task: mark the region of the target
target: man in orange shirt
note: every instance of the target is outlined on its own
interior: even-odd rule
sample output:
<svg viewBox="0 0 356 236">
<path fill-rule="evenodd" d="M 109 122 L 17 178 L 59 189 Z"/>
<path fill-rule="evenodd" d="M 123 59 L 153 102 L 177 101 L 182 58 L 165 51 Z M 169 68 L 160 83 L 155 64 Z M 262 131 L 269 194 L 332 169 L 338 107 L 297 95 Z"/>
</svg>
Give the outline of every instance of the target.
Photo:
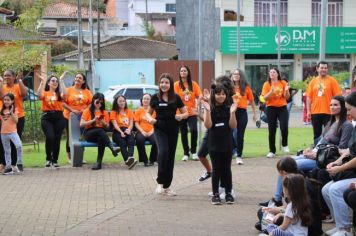
<svg viewBox="0 0 356 236">
<path fill-rule="evenodd" d="M 313 128 L 314 140 L 314 145 L 318 142 L 320 137 L 322 133 L 323 126 L 325 127 L 330 119 L 330 112 L 329 105 L 331 100 L 334 96 L 341 95 L 341 89 L 337 81 L 332 77 L 328 75 L 328 64 L 324 61 L 320 61 L 317 66 L 318 77 L 311 80 L 309 84 L 306 92 L 307 102 L 307 113 L 308 119 L 311 119 Z"/>
</svg>

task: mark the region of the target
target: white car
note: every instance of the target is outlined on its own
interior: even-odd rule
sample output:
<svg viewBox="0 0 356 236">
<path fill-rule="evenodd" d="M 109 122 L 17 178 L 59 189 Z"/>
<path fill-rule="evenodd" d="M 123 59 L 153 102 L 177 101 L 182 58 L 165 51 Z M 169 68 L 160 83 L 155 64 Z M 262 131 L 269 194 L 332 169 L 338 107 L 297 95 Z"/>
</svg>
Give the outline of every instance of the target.
<svg viewBox="0 0 356 236">
<path fill-rule="evenodd" d="M 108 90 L 103 93 L 105 97 L 105 100 L 111 103 L 113 102 L 114 98 L 115 98 L 119 95 L 124 95 L 127 100 L 127 104 L 134 109 L 141 106 L 140 101 L 140 100 L 143 95 L 143 94 L 148 93 L 152 95 L 158 92 L 158 86 L 154 85 L 136 84 L 126 84 L 124 85 L 120 85 L 110 86 Z"/>
</svg>

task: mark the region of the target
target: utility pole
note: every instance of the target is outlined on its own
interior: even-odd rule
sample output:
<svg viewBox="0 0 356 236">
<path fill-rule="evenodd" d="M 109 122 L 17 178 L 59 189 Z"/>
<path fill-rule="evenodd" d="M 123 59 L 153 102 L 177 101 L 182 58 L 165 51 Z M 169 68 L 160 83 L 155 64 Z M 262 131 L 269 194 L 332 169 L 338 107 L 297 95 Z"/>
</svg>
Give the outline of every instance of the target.
<svg viewBox="0 0 356 236">
<path fill-rule="evenodd" d="M 199 0 L 198 5 L 198 77 L 199 87 L 203 89 L 202 76 L 203 71 L 202 66 L 202 25 L 201 27 L 202 19 L 202 3 L 201 1 L 203 0 Z M 200 141 L 201 137 L 202 126 L 200 121 L 198 124 L 199 125 L 198 128 L 199 132 L 198 133 L 198 138 Z"/>
<path fill-rule="evenodd" d="M 241 64 L 240 62 L 241 60 L 241 55 L 240 57 L 241 52 L 240 45 L 241 45 L 240 41 L 241 41 L 240 31 L 241 33 L 240 22 L 241 9 L 240 6 L 240 0 L 237 0 L 237 68 L 240 68 Z"/>
<path fill-rule="evenodd" d="M 280 0 L 277 0 L 277 33 L 277 66 L 279 71 L 281 71 L 281 41 L 280 43 L 281 35 L 281 27 L 280 10 L 281 9 L 280 4 L 281 4 Z"/>
<path fill-rule="evenodd" d="M 90 51 L 91 58 L 90 62 L 91 76 L 91 84 L 92 92 L 95 92 L 95 79 L 96 77 L 94 59 L 94 51 L 93 47 L 94 41 L 94 29 L 92 11 L 92 0 L 89 0 L 89 27 L 91 32 Z"/>
<path fill-rule="evenodd" d="M 148 0 L 145 0 L 145 26 L 148 27 Z"/>
<path fill-rule="evenodd" d="M 84 63 L 83 46 L 82 28 L 81 5 L 81 1 L 79 0 L 77 0 L 78 10 L 77 9 L 78 15 L 78 51 L 78 69 L 84 69 Z"/>
<path fill-rule="evenodd" d="M 327 7 L 328 1 L 326 0 L 321 0 L 321 15 L 320 32 L 320 38 L 319 61 L 325 60 L 325 48 L 326 30 L 326 23 L 327 11 Z"/>
<path fill-rule="evenodd" d="M 99 4 L 99 0 L 97 0 L 97 59 L 99 62 L 101 57 L 100 46 L 100 15 Z"/>
</svg>

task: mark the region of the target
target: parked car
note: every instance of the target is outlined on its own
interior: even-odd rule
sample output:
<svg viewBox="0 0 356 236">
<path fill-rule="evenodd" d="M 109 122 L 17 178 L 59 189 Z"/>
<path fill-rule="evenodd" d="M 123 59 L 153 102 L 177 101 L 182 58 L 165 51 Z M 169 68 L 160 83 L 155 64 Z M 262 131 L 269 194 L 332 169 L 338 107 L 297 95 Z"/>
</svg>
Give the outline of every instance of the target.
<svg viewBox="0 0 356 236">
<path fill-rule="evenodd" d="M 122 85 L 110 86 L 108 90 L 103 93 L 105 97 L 106 101 L 112 103 L 114 99 L 115 98 L 120 95 L 124 95 L 127 100 L 128 105 L 133 107 L 132 108 L 134 109 L 140 106 L 140 100 L 142 96 L 144 93 L 148 93 L 152 95 L 158 92 L 158 86 L 154 85 L 136 84 L 124 84 L 126 85 Z"/>
</svg>

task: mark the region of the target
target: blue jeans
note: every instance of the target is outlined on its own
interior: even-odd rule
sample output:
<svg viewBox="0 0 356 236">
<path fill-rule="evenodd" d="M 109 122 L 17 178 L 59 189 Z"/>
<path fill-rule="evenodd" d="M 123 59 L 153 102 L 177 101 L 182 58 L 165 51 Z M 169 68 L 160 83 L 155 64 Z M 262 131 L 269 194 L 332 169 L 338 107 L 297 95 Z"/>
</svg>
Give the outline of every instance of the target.
<svg viewBox="0 0 356 236">
<path fill-rule="evenodd" d="M 332 181 L 328 182 L 322 189 L 322 194 L 324 199 L 330 210 L 331 214 L 335 220 L 337 229 L 344 228 L 348 228 L 352 226 L 352 224 L 349 218 L 349 209 L 346 203 L 343 198 L 343 194 L 345 190 L 349 187 L 350 183 L 356 182 L 356 178 L 351 178 L 353 179 L 349 179 L 341 180 L 336 182 Z"/>
</svg>

